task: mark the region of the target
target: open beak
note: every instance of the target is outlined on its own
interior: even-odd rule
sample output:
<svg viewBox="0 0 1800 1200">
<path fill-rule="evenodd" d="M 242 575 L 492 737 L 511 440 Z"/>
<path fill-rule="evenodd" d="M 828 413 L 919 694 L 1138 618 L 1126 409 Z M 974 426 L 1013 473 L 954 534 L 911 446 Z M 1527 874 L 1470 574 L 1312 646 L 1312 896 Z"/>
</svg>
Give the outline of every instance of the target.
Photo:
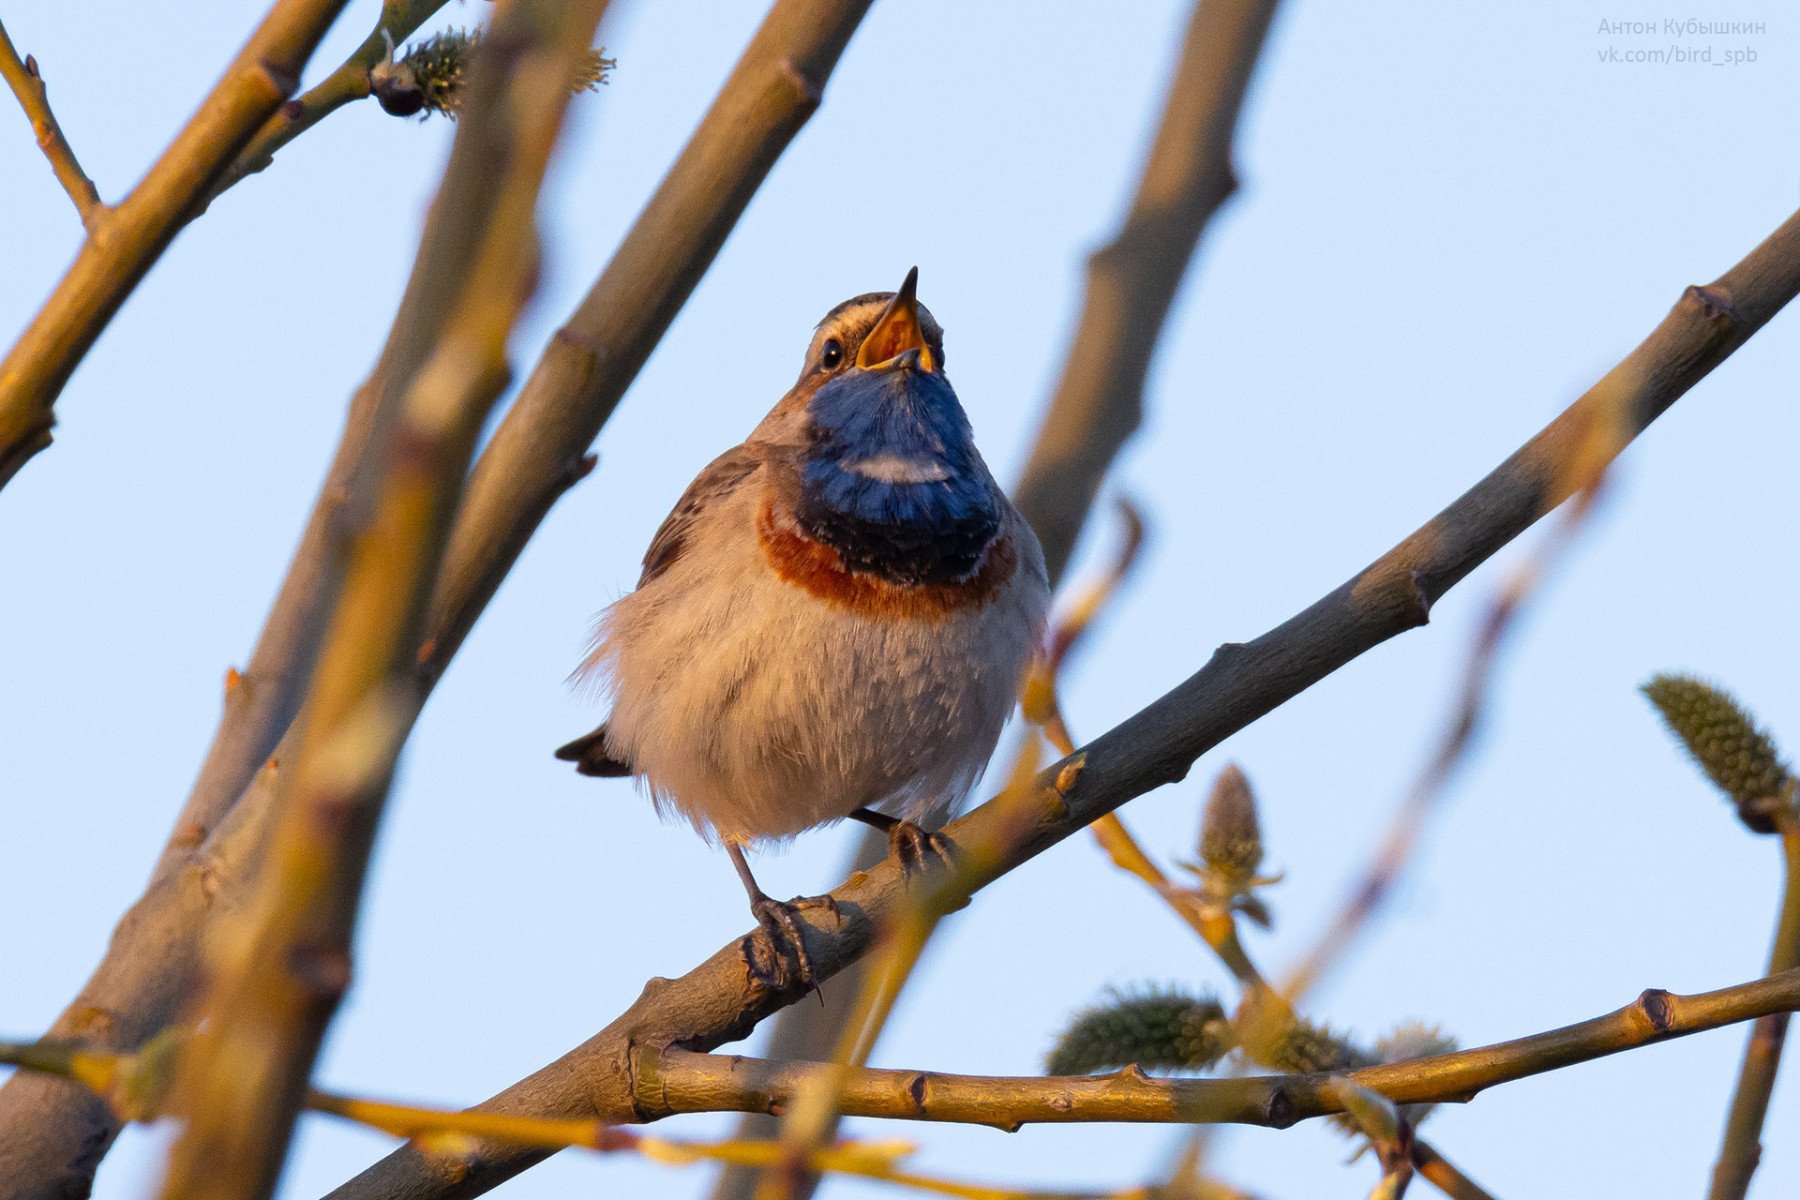
<svg viewBox="0 0 1800 1200">
<path fill-rule="evenodd" d="M 919 318 L 916 291 L 918 271 L 916 265 L 908 273 L 898 292 L 863 341 L 858 353 L 856 364 L 861 369 L 877 369 L 891 365 L 904 354 L 915 350 L 917 366 L 928 372 L 936 369 L 935 357 L 925 339 Z"/>
</svg>

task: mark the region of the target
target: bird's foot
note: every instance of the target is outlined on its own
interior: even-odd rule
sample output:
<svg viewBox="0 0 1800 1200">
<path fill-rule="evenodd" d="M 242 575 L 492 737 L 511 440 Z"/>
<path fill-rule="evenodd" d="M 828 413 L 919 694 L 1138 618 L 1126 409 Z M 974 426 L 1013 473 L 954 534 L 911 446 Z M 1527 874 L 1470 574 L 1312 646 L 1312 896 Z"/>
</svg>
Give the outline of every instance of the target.
<svg viewBox="0 0 1800 1200">
<path fill-rule="evenodd" d="M 804 897 L 784 903 L 763 895 L 752 898 L 751 909 L 761 928 L 740 941 L 739 953 L 752 980 L 769 991 L 785 991 L 792 981 L 810 990 L 817 987 L 817 976 L 804 940 L 804 924 L 797 917 L 797 909 L 823 904 L 836 915 L 836 903 L 829 897 Z"/>
<path fill-rule="evenodd" d="M 935 860 L 947 867 L 954 867 L 955 843 L 940 833 L 926 830 L 908 821 L 896 821 L 887 831 L 890 857 L 895 858 L 901 866 L 904 876 L 908 877 L 925 867 L 930 860 Z"/>
<path fill-rule="evenodd" d="M 955 843 L 940 833 L 928 831 L 913 823 L 867 808 L 860 808 L 849 814 L 851 818 L 884 832 L 887 837 L 890 857 L 896 860 L 902 868 L 904 878 L 909 878 L 933 859 L 948 867 L 954 867 Z"/>
</svg>

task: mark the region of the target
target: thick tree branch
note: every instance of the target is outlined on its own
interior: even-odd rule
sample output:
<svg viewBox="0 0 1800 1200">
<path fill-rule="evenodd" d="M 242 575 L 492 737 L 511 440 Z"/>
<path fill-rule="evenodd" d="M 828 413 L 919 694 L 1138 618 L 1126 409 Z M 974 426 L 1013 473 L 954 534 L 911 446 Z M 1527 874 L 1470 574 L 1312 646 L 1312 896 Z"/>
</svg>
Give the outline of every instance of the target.
<svg viewBox="0 0 1800 1200">
<path fill-rule="evenodd" d="M 1090 257 L 1082 312 L 1061 375 L 1013 498 L 1041 541 L 1052 585 L 1060 581 L 1105 475 L 1141 417 L 1143 385 L 1175 294 L 1207 223 L 1236 187 L 1231 148 L 1248 83 L 1261 54 L 1276 0 L 1196 0 L 1167 96 L 1123 226 L 1105 247 Z M 770 1049 L 777 1057 L 825 1058 L 836 1043 L 849 1005 L 833 1001 L 856 992 L 856 978 L 825 986 L 823 1007 L 800 1006 L 782 1012 L 771 1034 Z M 727 1170 L 713 1190 L 713 1200 L 750 1200 L 756 1180 L 748 1171 Z M 870 868 L 886 854 L 886 841 L 871 830 L 860 839 L 845 874 Z M 772 1136 L 773 1123 L 751 1116 L 739 1127 L 745 1137 Z"/>
<path fill-rule="evenodd" d="M 38 145 L 46 157 L 55 176 L 74 204 L 84 226 L 91 232 L 106 209 L 92 180 L 81 167 L 48 102 L 47 88 L 34 58 L 27 56 L 22 61 L 4 27 L 0 24 L 0 74 L 14 93 L 32 126 Z"/>
<path fill-rule="evenodd" d="M 30 458 L 50 444 L 54 402 L 72 372 L 133 289 L 197 209 L 198 203 L 255 132 L 297 89 L 299 73 L 346 0 L 278 0 L 193 117 L 143 179 L 116 207 L 108 209 L 51 295 L 0 365 L 0 489 Z"/>
<path fill-rule="evenodd" d="M 169 1199 L 260 1200 L 273 1192 L 319 1045 L 350 976 L 350 947 L 369 854 L 397 759 L 418 708 L 413 682 L 426 607 L 477 435 L 507 380 L 506 343 L 536 278 L 538 193 L 571 93 L 569 81 L 589 48 L 606 0 L 503 0 L 472 68 L 469 100 L 414 271 L 450 286 L 414 298 L 423 313 L 402 312 L 395 330 L 435 338 L 415 369 L 390 376 L 398 416 L 390 437 L 376 439 L 382 464 L 368 516 L 358 514 L 346 583 L 323 646 L 318 674 L 301 717 L 292 770 L 278 800 L 269 853 L 243 912 L 223 924 L 212 948 L 209 986 L 197 1032 L 183 1053 L 173 1107 L 184 1122 L 161 1193 Z"/>
<path fill-rule="evenodd" d="M 1790 1014 L 1783 1012 L 1760 1017 L 1752 1028 L 1729 1111 L 1723 1142 L 1712 1176 L 1707 1200 L 1744 1200 L 1761 1156 L 1760 1139 L 1785 1041 Z M 1800 823 L 1791 812 L 1778 818 L 1784 859 L 1784 889 L 1780 915 L 1767 970 L 1771 976 L 1800 968 Z"/>
<path fill-rule="evenodd" d="M 1315 604 L 1251 643 L 1223 645 L 1198 673 L 1045 775 L 1029 823 L 975 884 L 995 879 L 1136 796 L 1182 777 L 1198 757 L 1227 737 L 1383 641 L 1427 622 L 1430 607 L 1473 569 L 1570 495 L 1571 445 L 1591 437 L 1595 420 L 1616 410 L 1626 418 L 1625 441 L 1643 429 L 1763 325 L 1800 290 L 1800 214 L 1796 214 L 1711 286 L 1689 288 L 1653 333 L 1592 389 L 1473 488 L 1380 559 Z M 620 1120 L 634 1116 L 631 1082 L 634 1049 L 666 1046 L 705 1050 L 744 1036 L 763 1018 L 801 995 L 760 990 L 746 976 L 733 941 L 679 980 L 655 979 L 624 1014 L 581 1046 L 480 1106 L 483 1110 Z M 449 1163 L 409 1145 L 333 1193 L 337 1200 L 399 1200 L 478 1195 L 542 1158 L 496 1145 Z M 904 904 L 903 880 L 892 863 L 855 875 L 833 894 L 838 910 L 806 909 L 807 945 L 819 978 L 833 976 L 866 952 L 874 927 Z M 990 844 L 1015 820 L 990 802 L 953 824 L 947 832 L 959 844 Z M 1616 406 L 1614 390 L 1623 386 L 1631 403 Z"/>
</svg>

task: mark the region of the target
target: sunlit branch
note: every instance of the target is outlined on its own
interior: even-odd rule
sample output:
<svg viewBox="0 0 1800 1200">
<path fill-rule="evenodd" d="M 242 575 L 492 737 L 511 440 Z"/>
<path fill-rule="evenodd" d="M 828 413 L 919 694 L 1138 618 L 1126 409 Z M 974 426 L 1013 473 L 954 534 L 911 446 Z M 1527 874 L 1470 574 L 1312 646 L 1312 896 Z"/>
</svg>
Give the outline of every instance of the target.
<svg viewBox="0 0 1800 1200">
<path fill-rule="evenodd" d="M 69 270 L 0 364 L 0 489 L 51 440 L 54 403 L 71 374 L 120 306 L 194 212 L 201 199 L 256 131 L 297 89 L 299 73 L 346 0 L 278 0 L 191 119 L 143 179 L 120 203 L 103 212 Z"/>
<path fill-rule="evenodd" d="M 349 568 L 300 725 L 293 765 L 279 796 L 268 854 L 241 913 L 227 918 L 214 938 L 196 1032 L 183 1053 L 170 1105 L 183 1122 L 160 1193 L 168 1200 L 263 1200 L 274 1189 L 317 1050 L 350 976 L 350 948 L 369 854 L 397 759 L 418 710 L 413 678 L 424 617 L 454 509 L 480 429 L 507 380 L 506 342 L 536 281 L 536 201 L 570 94 L 568 82 L 591 43 L 605 1 L 502 0 L 470 82 L 470 102 L 424 236 L 415 274 L 444 288 L 395 320 L 423 347 L 415 370 L 393 377 L 398 417 L 385 439 L 371 505 L 348 542 Z"/>
<path fill-rule="evenodd" d="M 1132 1067 L 1109 1075 L 1036 1077 L 974 1076 L 921 1070 L 864 1068 L 850 1069 L 840 1100 L 844 1115 L 983 1125 L 1009 1129 L 1040 1123 L 1225 1123 L 1276 1127 L 1345 1110 L 1328 1074 L 1189 1078 L 1150 1077 Z M 1658 1042 L 1800 1008 L 1800 969 L 1687 997 L 1652 988 L 1621 1009 L 1573 1025 L 1492 1045 L 1337 1073 L 1399 1104 L 1464 1103 L 1490 1088 Z M 820 1065 L 644 1047 L 632 1052 L 636 1119 L 653 1120 L 682 1113 L 781 1110 Z"/>
<path fill-rule="evenodd" d="M 1743 1200 L 1761 1157 L 1760 1139 L 1785 1041 L 1789 1020 L 1788 1013 L 1775 1013 L 1758 1018 L 1752 1029 L 1731 1103 L 1723 1142 L 1712 1176 L 1707 1200 Z M 1784 858 L 1784 882 L 1782 904 L 1768 969 L 1771 975 L 1800 968 L 1800 821 L 1790 811 L 1777 818 Z"/>
<path fill-rule="evenodd" d="M 84 226 L 91 232 L 106 209 L 92 180 L 81 167 L 48 102 L 47 88 L 35 59 L 29 56 L 21 59 L 4 27 L 0 24 L 0 73 L 18 100 L 30 122 L 38 145 L 46 157 L 56 178 L 72 201 Z"/>
</svg>

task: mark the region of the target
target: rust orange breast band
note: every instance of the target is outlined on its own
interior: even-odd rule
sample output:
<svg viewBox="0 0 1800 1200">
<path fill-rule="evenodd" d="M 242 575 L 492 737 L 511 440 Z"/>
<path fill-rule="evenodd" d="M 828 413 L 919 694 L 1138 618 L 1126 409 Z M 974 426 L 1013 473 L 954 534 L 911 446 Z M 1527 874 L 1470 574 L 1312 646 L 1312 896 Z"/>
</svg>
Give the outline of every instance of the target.
<svg viewBox="0 0 1800 1200">
<path fill-rule="evenodd" d="M 1010 534 L 1004 531 L 990 546 L 977 570 L 967 580 L 946 584 L 899 584 L 847 568 L 836 550 L 778 521 L 769 502 L 762 504 L 756 525 L 763 552 L 779 577 L 821 599 L 866 617 L 905 618 L 935 623 L 962 613 L 978 611 L 994 600 L 1014 575 L 1018 563 Z"/>
</svg>

